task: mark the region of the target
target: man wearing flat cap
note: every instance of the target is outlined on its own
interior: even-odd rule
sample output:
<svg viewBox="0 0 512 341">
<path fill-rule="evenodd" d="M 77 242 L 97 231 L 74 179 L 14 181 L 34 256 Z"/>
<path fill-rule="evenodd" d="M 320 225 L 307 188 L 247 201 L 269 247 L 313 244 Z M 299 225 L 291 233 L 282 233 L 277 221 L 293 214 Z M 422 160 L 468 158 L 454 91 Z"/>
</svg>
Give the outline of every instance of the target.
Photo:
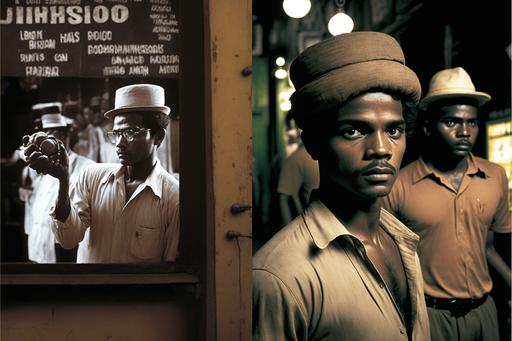
<svg viewBox="0 0 512 341">
<path fill-rule="evenodd" d="M 462 67 L 441 70 L 432 77 L 428 93 L 420 103 L 420 109 L 425 110 L 422 125 L 426 145 L 419 159 L 402 169 L 392 191 L 385 201 L 385 207 L 420 236 L 418 251 L 421 262 L 432 340 L 499 340 L 496 307 L 489 293 L 492 287 L 487 262 L 494 265 L 510 286 L 510 270 L 492 246 L 492 233 L 510 233 L 511 227 L 508 193 L 508 180 L 503 168 L 484 159 L 474 156 L 471 152 L 478 134 L 478 109 L 492 98 L 487 93 L 476 91 L 470 76 Z M 489 232 L 488 246 L 486 258 L 486 238 Z"/>
<path fill-rule="evenodd" d="M 31 224 L 25 228 L 29 231 L 28 236 L 28 256 L 29 260 L 39 263 L 75 262 L 77 250 L 76 247 L 70 250 L 63 249 L 55 240 L 53 233 L 54 223 L 48 213 L 57 198 L 58 194 L 59 183 L 57 179 L 51 176 L 46 175 L 41 177 L 38 181 L 33 183 L 34 188 L 30 199 L 29 212 L 26 212 L 30 218 L 26 223 Z M 65 150 L 68 155 L 68 165 L 67 169 L 70 184 L 75 183 L 81 171 L 94 162 L 71 151 L 70 144 L 70 128 L 72 124 L 72 120 L 60 114 L 61 102 L 54 103 L 44 103 L 34 106 L 37 110 L 42 111 L 41 118 L 42 130 L 62 142 Z M 52 104 L 56 109 L 51 111 Z"/>
<path fill-rule="evenodd" d="M 290 69 L 290 76 L 296 89 L 291 99 L 294 118 L 301 129 L 303 142 L 308 152 L 319 163 L 320 185 L 311 195 L 310 203 L 303 213 L 280 231 L 256 253 L 253 259 L 253 340 L 430 340 L 419 261 L 415 251 L 418 237 L 393 216 L 381 208 L 381 201 L 391 190 L 405 150 L 405 130 L 404 107 L 417 102 L 422 94 L 416 74 L 406 66 L 402 50 L 394 38 L 379 32 L 353 32 L 329 38 L 307 49 L 294 60 Z"/>
<path fill-rule="evenodd" d="M 105 117 L 113 121 L 113 129 L 107 134 L 111 142 L 115 146 L 121 164 L 100 163 L 91 165 L 82 172 L 68 197 L 69 181 L 66 170 L 69 161 L 63 156 L 59 161 L 41 170 L 59 179 L 59 196 L 51 214 L 55 223 L 54 233 L 57 241 L 65 248 L 71 248 L 79 244 L 77 263 L 150 263 L 176 260 L 179 236 L 179 182 L 161 166 L 156 157 L 156 149 L 164 138 L 170 110 L 165 104 L 164 88 L 150 84 L 136 84 L 117 89 L 115 96 L 115 108 L 106 112 Z M 29 147 L 27 149 L 29 162 L 35 167 L 39 165 L 37 150 Z"/>
</svg>

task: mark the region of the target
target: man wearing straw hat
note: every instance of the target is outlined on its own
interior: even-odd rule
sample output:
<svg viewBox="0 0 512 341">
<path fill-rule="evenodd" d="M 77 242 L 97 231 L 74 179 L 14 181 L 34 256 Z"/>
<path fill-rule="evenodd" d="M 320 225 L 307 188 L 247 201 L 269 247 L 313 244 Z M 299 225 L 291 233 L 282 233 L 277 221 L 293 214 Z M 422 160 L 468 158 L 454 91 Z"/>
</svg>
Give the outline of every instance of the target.
<svg viewBox="0 0 512 341">
<path fill-rule="evenodd" d="M 63 157 L 47 166 L 39 162 L 40 155 L 35 147 L 27 149 L 28 159 L 33 166 L 59 179 L 60 189 L 58 199 L 52 212 L 55 224 L 54 234 L 59 243 L 66 248 L 71 248 L 80 243 L 76 262 L 85 263 L 102 263 L 151 262 L 174 261 L 177 255 L 179 232 L 179 185 L 177 180 L 162 168 L 156 157 L 156 149 L 164 138 L 170 110 L 165 104 L 164 88 L 150 84 L 134 84 L 117 89 L 115 96 L 115 108 L 106 112 L 105 117 L 113 121 L 113 130 L 107 135 L 115 146 L 121 164 L 98 163 L 86 168 L 79 177 L 68 196 L 69 181 L 65 171 L 68 164 L 67 158 Z"/>
<path fill-rule="evenodd" d="M 383 33 L 373 32 L 353 32 L 329 38 L 307 49 L 294 60 L 290 68 L 290 76 L 297 91 L 291 96 L 292 112 L 298 126 L 303 129 L 302 138 L 307 151 L 319 163 L 320 183 L 318 191 L 313 191 L 309 205 L 303 213 L 280 231 L 256 253 L 253 259 L 253 340 L 430 340 L 419 262 L 415 249 L 419 238 L 393 216 L 381 208 L 381 201 L 391 190 L 405 150 L 405 131 L 404 108 L 408 102 L 418 103 L 421 91 L 416 74 L 406 66 L 402 50 L 395 39 Z"/>
<path fill-rule="evenodd" d="M 478 134 L 478 109 L 492 97 L 483 92 L 476 91 L 471 78 L 462 67 L 441 70 L 432 77 L 428 94 L 420 103 L 420 109 L 424 110 L 423 128 L 425 147 L 420 158 L 402 169 L 391 193 L 385 201 L 385 207 L 420 236 L 418 251 L 421 262 L 432 340 L 499 340 L 495 303 L 489 295 L 492 285 L 487 263 L 493 264 L 510 286 L 510 270 L 492 247 L 488 247 L 486 256 L 486 237 L 493 232 L 500 233 L 511 233 L 508 193 L 508 180 L 503 168 L 484 159 L 474 156 L 471 152 Z"/>
<path fill-rule="evenodd" d="M 46 175 L 41 177 L 37 183 L 34 183 L 29 214 L 31 218 L 28 236 L 28 256 L 29 260 L 39 263 L 72 262 L 76 262 L 76 248 L 69 250 L 64 249 L 56 242 L 52 231 L 54 223 L 48 213 L 57 198 L 59 183 L 57 179 L 51 176 Z M 44 103 L 34 106 L 33 109 L 41 114 L 41 118 L 42 130 L 51 136 L 61 141 L 68 155 L 68 174 L 70 183 L 74 183 L 83 169 L 94 162 L 71 151 L 69 144 L 70 138 L 70 128 L 73 121 L 61 114 L 61 102 L 54 103 Z"/>
</svg>

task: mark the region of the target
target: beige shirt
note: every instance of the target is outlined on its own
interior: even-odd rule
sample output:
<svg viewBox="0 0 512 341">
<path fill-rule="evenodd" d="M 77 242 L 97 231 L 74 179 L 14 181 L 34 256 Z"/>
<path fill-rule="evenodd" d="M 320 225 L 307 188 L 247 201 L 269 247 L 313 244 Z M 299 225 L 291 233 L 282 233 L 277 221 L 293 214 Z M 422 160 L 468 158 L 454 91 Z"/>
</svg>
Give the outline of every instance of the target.
<svg viewBox="0 0 512 341">
<path fill-rule="evenodd" d="M 454 189 L 447 178 L 433 170 L 420 158 L 402 169 L 392 190 L 384 202 L 384 207 L 394 214 L 413 231 L 420 236 L 418 251 L 421 262 L 426 294 L 437 298 L 479 298 L 491 291 L 492 283 L 488 270 L 486 254 L 486 238 L 489 230 L 505 233 L 511 231 L 510 212 L 508 206 L 508 181 L 503 168 L 486 160 L 470 155 L 468 168 L 458 190 Z"/>
<path fill-rule="evenodd" d="M 373 266 L 361 241 L 347 230 L 329 209 L 319 201 L 315 199 L 304 213 L 285 227 L 258 251 L 253 259 L 253 340 L 322 340 L 395 341 L 408 339 L 405 323 L 383 279 L 368 269 Z M 430 340 L 427 315 L 423 293 L 419 261 L 415 251 L 418 237 L 386 211 L 382 209 L 380 224 L 393 238 L 398 246 L 405 269 L 411 302 L 412 340 Z"/>
<path fill-rule="evenodd" d="M 283 161 L 282 167 L 280 172 L 277 192 L 290 196 L 297 195 L 305 207 L 309 201 L 310 194 L 313 190 L 318 188 L 320 179 L 319 172 L 318 161 L 314 160 L 306 150 L 305 146 L 301 146 Z"/>
<path fill-rule="evenodd" d="M 126 195 L 124 178 L 125 168 L 119 164 L 95 164 L 83 170 L 71 192 L 71 209 L 70 214 L 64 223 L 54 219 L 55 223 L 54 233 L 57 241 L 65 247 L 73 247 L 80 242 L 77 258 L 77 263 L 109 263 L 174 261 L 177 253 L 179 234 L 179 182 L 157 163 L 145 182 L 139 185 L 129 200 L 125 201 Z"/>
</svg>

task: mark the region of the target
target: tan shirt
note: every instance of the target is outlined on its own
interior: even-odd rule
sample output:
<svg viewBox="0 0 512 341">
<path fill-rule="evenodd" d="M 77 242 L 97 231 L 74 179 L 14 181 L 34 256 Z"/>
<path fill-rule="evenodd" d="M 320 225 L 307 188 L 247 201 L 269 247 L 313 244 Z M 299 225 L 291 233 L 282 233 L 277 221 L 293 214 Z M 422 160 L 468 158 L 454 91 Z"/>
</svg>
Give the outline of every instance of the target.
<svg viewBox="0 0 512 341">
<path fill-rule="evenodd" d="M 508 206 L 508 181 L 503 168 L 486 160 L 470 155 L 468 168 L 458 190 L 454 189 L 445 177 L 428 167 L 421 158 L 403 168 L 391 192 L 384 202 L 384 207 L 397 216 L 403 223 L 420 236 L 418 251 L 421 262 L 426 294 L 437 298 L 479 298 L 491 291 L 492 283 L 488 270 L 485 245 L 488 231 L 503 232 L 511 232 L 510 213 Z"/>
<path fill-rule="evenodd" d="M 278 183 L 277 192 L 290 196 L 297 194 L 304 206 L 309 202 L 311 191 L 318 188 L 320 179 L 319 172 L 318 161 L 314 160 L 306 150 L 304 146 L 300 147 L 283 161 Z"/>
<path fill-rule="evenodd" d="M 55 219 L 54 233 L 57 241 L 65 247 L 72 247 L 80 242 L 77 257 L 77 263 L 109 263 L 174 261 L 177 254 L 179 235 L 179 185 L 177 180 L 167 172 L 157 163 L 144 183 L 140 184 L 127 202 L 124 178 L 125 168 L 121 164 L 93 164 L 84 170 L 71 190 L 71 209 L 70 214 L 64 223 Z"/>
<path fill-rule="evenodd" d="M 407 340 L 407 333 L 404 321 L 383 279 L 368 270 L 373 266 L 361 241 L 347 230 L 327 207 L 315 199 L 304 213 L 285 227 L 258 251 L 253 259 L 253 340 L 329 340 L 388 341 Z M 411 301 L 412 340 L 430 340 L 427 315 L 423 293 L 419 262 L 415 251 L 418 237 L 386 211 L 382 210 L 380 224 L 393 238 L 397 244 L 404 264 Z"/>
</svg>

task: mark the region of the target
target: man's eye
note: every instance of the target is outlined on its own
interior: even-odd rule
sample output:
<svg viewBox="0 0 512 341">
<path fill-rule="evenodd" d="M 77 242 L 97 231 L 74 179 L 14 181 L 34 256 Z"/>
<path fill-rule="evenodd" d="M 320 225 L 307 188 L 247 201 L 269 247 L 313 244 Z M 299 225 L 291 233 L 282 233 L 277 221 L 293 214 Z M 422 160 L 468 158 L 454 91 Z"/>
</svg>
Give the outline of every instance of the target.
<svg viewBox="0 0 512 341">
<path fill-rule="evenodd" d="M 444 124 L 448 127 L 454 127 L 456 123 L 454 122 L 456 121 L 451 120 L 447 120 L 443 122 L 445 123 Z"/>
<path fill-rule="evenodd" d="M 340 135 L 346 138 L 351 139 L 357 138 L 363 135 L 362 134 L 359 130 L 358 130 L 354 128 L 345 128 L 347 129 L 343 129 L 340 131 Z"/>
<path fill-rule="evenodd" d="M 388 135 L 393 138 L 397 138 L 401 137 L 404 132 L 404 128 L 400 127 L 396 127 L 388 130 Z"/>
<path fill-rule="evenodd" d="M 470 127 L 474 127 L 473 128 L 478 126 L 478 121 L 476 120 L 472 121 L 469 121 L 468 124 Z"/>
</svg>

